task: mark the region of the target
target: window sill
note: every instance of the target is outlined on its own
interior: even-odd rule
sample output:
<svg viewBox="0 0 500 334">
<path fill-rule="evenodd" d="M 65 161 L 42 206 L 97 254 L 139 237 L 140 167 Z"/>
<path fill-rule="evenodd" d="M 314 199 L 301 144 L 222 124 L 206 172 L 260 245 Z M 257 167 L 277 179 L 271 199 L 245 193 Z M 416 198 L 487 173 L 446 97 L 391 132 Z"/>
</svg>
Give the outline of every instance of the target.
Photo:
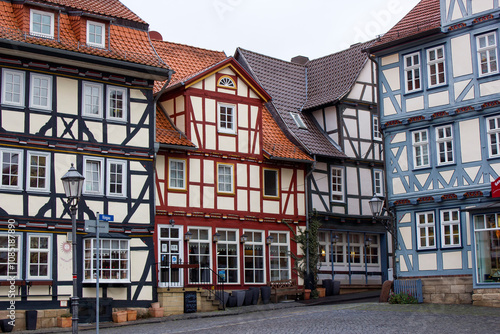
<svg viewBox="0 0 500 334">
<path fill-rule="evenodd" d="M 429 248 L 419 249 L 415 250 L 418 252 L 434 252 L 438 251 L 437 247 L 433 248 Z"/>
<path fill-rule="evenodd" d="M 455 166 L 458 164 L 455 162 L 452 162 L 448 163 L 444 163 L 436 165 L 437 168 L 446 167 Z"/>
<path fill-rule="evenodd" d="M 235 132 L 228 132 L 220 131 L 219 129 L 218 133 L 219 135 L 232 136 L 237 136 L 237 133 Z"/>
<path fill-rule="evenodd" d="M 430 166 L 418 167 L 413 167 L 412 171 L 423 171 L 432 169 L 433 168 L 429 165 Z"/>
<path fill-rule="evenodd" d="M 446 83 L 437 85 L 430 87 L 432 86 L 428 86 L 427 91 L 438 90 L 436 89 L 444 88 L 448 88 L 448 83 Z"/>
<path fill-rule="evenodd" d="M 33 111 L 47 113 L 51 113 L 53 111 L 52 108 L 44 108 L 32 106 L 29 107 L 30 111 Z"/>
<path fill-rule="evenodd" d="M 127 287 L 131 285 L 130 281 L 124 282 L 114 282 L 107 280 L 99 280 L 100 287 Z M 81 285 L 85 288 L 91 287 L 89 288 L 95 288 L 96 284 L 95 280 L 91 281 L 83 281 Z"/>
<path fill-rule="evenodd" d="M 278 201 L 280 200 L 280 196 L 263 196 L 263 199 L 266 200 L 271 200 Z"/>
<path fill-rule="evenodd" d="M 229 193 L 221 192 L 217 192 L 218 197 L 219 196 L 234 197 L 235 195 L 235 193 Z"/>
<path fill-rule="evenodd" d="M 407 92 L 405 91 L 403 95 L 403 96 L 407 97 L 405 96 L 410 96 L 419 94 L 420 92 L 420 94 L 423 93 L 423 89 L 418 89 L 420 90 L 410 91 L 412 92 Z"/>
<path fill-rule="evenodd" d="M 0 286 L 9 286 L 11 285 L 11 281 L 7 280 L 10 278 L 6 277 L 4 282 L 3 277 L 1 282 L 0 280 Z M 26 284 L 26 282 L 24 280 L 16 279 L 14 285 L 17 286 L 25 286 Z"/>
<path fill-rule="evenodd" d="M 464 248 L 460 245 L 454 245 L 452 246 L 441 246 L 441 250 L 444 251 L 460 250 Z"/>
<path fill-rule="evenodd" d="M 478 74 L 477 79 L 478 80 L 480 80 L 489 78 L 500 75 L 500 72 L 495 72 L 493 73 L 482 74 Z"/>
<path fill-rule="evenodd" d="M 52 286 L 53 284 L 53 280 L 42 279 L 38 280 L 36 279 L 32 279 L 28 278 L 26 282 L 26 285 L 31 286 Z"/>
<path fill-rule="evenodd" d="M 19 188 L 10 188 L 2 186 L 0 186 L 0 190 L 2 191 L 6 191 L 16 193 L 22 193 L 23 189 Z"/>
<path fill-rule="evenodd" d="M 169 192 L 182 193 L 187 193 L 187 189 L 183 188 L 184 189 L 178 188 L 169 188 L 171 187 L 167 188 L 167 189 Z"/>
<path fill-rule="evenodd" d="M 109 123 L 115 124 L 119 124 L 122 125 L 127 123 L 127 120 L 125 119 L 117 118 L 107 117 L 106 120 Z"/>
</svg>

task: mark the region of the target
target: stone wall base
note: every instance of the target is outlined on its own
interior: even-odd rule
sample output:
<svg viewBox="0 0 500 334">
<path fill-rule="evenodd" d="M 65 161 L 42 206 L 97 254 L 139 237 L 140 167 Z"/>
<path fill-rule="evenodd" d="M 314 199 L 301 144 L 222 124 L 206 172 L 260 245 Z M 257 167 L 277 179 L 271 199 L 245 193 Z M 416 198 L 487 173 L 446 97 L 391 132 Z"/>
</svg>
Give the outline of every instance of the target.
<svg viewBox="0 0 500 334">
<path fill-rule="evenodd" d="M 160 306 L 164 308 L 164 316 L 182 314 L 184 313 L 184 292 L 188 291 L 197 292 L 197 312 L 207 312 L 214 311 L 218 310 L 218 305 L 211 300 L 208 299 L 206 294 L 203 289 L 191 288 L 169 288 L 171 289 L 163 288 L 158 288 L 158 301 L 160 302 Z"/>
<path fill-rule="evenodd" d="M 68 309 L 55 309 L 51 310 L 49 309 L 47 310 L 37 310 L 37 322 L 36 329 L 49 328 L 53 327 L 57 327 L 57 317 L 63 314 L 68 313 Z M 26 321 L 25 310 L 15 310 L 15 325 L 13 331 L 17 331 L 26 330 Z M 0 319 L 9 319 L 9 311 L 3 309 L 0 313 Z"/>
<path fill-rule="evenodd" d="M 423 288 L 423 297 L 424 303 L 445 304 L 472 304 L 473 281 L 472 276 L 436 276 L 434 277 L 421 277 Z"/>
<path fill-rule="evenodd" d="M 500 289 L 496 288 L 497 289 L 474 289 L 473 293 L 472 298 L 473 305 L 478 306 L 496 307 L 500 307 Z"/>
</svg>

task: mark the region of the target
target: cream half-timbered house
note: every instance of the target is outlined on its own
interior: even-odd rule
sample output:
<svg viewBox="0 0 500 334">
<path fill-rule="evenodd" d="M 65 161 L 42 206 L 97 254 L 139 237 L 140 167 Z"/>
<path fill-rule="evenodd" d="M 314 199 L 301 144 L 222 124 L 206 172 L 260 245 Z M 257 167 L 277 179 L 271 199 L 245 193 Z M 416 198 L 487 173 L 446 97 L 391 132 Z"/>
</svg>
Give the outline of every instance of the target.
<svg viewBox="0 0 500 334">
<path fill-rule="evenodd" d="M 159 99 L 157 117 L 157 139 L 159 143 L 156 165 L 156 236 L 159 287 L 187 287 L 200 284 L 215 284 L 213 272 L 224 274 L 217 279 L 224 281 L 226 291 L 244 287 L 264 285 L 268 282 L 296 277 L 289 252 L 297 253 L 297 246 L 292 238 L 298 227 L 305 225 L 305 165 L 313 161 L 285 137 L 264 106 L 270 97 L 234 59 L 221 53 L 155 40 L 154 45 L 166 63 L 177 72 Z M 175 267 L 180 263 L 200 266 L 187 270 Z M 176 58 L 170 58 L 170 54 L 183 55 Z"/>
<path fill-rule="evenodd" d="M 491 183 L 500 176 L 499 162 L 498 131 L 500 122 L 498 65 L 499 27 L 498 15 L 500 11 L 497 1 L 476 1 L 422 0 L 410 13 L 375 44 L 370 51 L 378 56 L 381 117 L 385 143 L 389 201 L 397 216 L 399 242 L 397 275 L 401 278 L 421 277 L 424 284 L 424 301 L 440 303 L 472 303 L 479 305 L 491 305 L 481 297 L 492 288 L 499 288 L 499 245 L 500 227 L 497 217 L 499 212 L 496 199 L 491 197 Z"/>
<path fill-rule="evenodd" d="M 110 7 L 100 1 L 4 1 L 0 2 L 1 45 L 0 50 L 0 255 L 0 305 L 9 305 L 13 297 L 18 310 L 60 308 L 72 294 L 72 247 L 68 234 L 71 230 L 71 219 L 61 180 L 72 164 L 86 178 L 77 214 L 78 246 L 77 277 L 81 310 L 92 306 L 85 301 L 96 297 L 95 235 L 84 233 L 84 220 L 95 220 L 97 213 L 115 215 L 108 234 L 101 235 L 100 294 L 108 307 L 147 306 L 156 299 L 153 244 L 154 212 L 154 109 L 153 86 L 155 80 L 165 80 L 171 72 L 155 53 L 147 34 L 148 25 L 118 1 L 113 0 Z M 15 281 L 15 293 L 10 295 L 11 286 L 10 281 Z M 12 251 L 14 256 L 5 256 Z"/>
<path fill-rule="evenodd" d="M 350 49 L 310 61 L 305 57 L 299 56 L 287 62 L 242 49 L 237 49 L 235 57 L 271 95 L 272 99 L 266 105 L 288 136 L 315 159 L 315 164 L 308 169 L 307 188 L 308 214 L 315 212 L 322 223 L 320 234 L 321 254 L 320 279 L 332 278 L 344 285 L 364 285 L 381 284 L 388 276 L 388 242 L 386 230 L 381 224 L 374 224 L 368 202 L 375 194 L 380 195 L 384 193 L 384 168 L 382 158 L 382 144 L 379 127 L 376 93 L 375 67 L 361 50 L 371 43 L 353 45 Z"/>
</svg>

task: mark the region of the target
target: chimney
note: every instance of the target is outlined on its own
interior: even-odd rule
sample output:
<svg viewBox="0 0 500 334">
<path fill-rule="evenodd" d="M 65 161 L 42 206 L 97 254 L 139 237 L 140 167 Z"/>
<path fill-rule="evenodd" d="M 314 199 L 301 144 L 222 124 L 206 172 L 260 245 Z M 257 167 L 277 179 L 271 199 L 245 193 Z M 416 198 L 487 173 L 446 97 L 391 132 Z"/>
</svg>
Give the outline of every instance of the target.
<svg viewBox="0 0 500 334">
<path fill-rule="evenodd" d="M 291 62 L 297 64 L 301 65 L 305 65 L 309 60 L 309 58 L 305 56 L 296 56 L 291 59 Z"/>
<path fill-rule="evenodd" d="M 163 37 L 162 36 L 159 32 L 155 31 L 149 31 L 149 35 L 152 40 L 154 40 L 163 41 Z"/>
</svg>

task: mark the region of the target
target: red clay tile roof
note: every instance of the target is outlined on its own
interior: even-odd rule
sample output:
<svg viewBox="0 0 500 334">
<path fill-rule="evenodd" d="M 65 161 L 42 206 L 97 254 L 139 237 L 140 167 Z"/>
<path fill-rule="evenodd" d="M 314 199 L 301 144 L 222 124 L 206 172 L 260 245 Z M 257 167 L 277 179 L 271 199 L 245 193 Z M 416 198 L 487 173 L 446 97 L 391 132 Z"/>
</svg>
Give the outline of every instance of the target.
<svg viewBox="0 0 500 334">
<path fill-rule="evenodd" d="M 188 140 L 184 134 L 174 127 L 169 119 L 161 109 L 160 107 L 157 107 L 156 116 L 156 142 L 173 146 L 188 147 L 196 147 L 192 142 Z"/>
<path fill-rule="evenodd" d="M 152 40 L 154 46 L 158 54 L 169 67 L 176 71 L 167 87 L 171 87 L 192 77 L 210 67 L 226 59 L 227 57 L 224 52 L 208 50 L 191 46 L 164 41 Z M 164 82 L 155 82 L 155 92 L 158 92 L 163 86 Z"/>
<path fill-rule="evenodd" d="M 377 50 L 381 49 L 385 46 L 399 40 L 408 38 L 438 29 L 441 27 L 441 23 L 440 0 L 421 0 L 411 11 L 373 45 L 372 48 Z"/>
<path fill-rule="evenodd" d="M 146 30 L 111 23 L 110 30 L 111 41 L 109 49 L 87 46 L 85 42 L 80 40 L 78 35 L 73 29 L 72 23 L 67 13 L 62 12 L 60 16 L 60 24 L 59 29 L 55 29 L 55 35 L 54 39 L 32 36 L 29 32 L 29 18 L 27 14 L 24 15 L 22 22 L 18 22 L 13 9 L 14 5 L 10 2 L 0 1 L 0 40 L 13 41 L 22 44 L 31 44 L 107 58 L 165 69 L 169 68 L 157 55 L 151 44 Z M 63 5 L 68 2 L 80 8 L 85 7 L 87 11 L 105 14 L 109 4 L 116 4 L 117 8 L 109 12 L 109 16 L 120 15 L 136 20 L 141 20 L 116 0 L 87 0 L 83 1 L 57 0 L 48 1 L 36 0 L 39 3 Z M 85 26 L 85 20 L 77 23 Z M 30 2 L 26 2 L 24 6 L 28 6 Z M 57 31 L 61 33 L 57 37 Z M 71 11 L 72 7 L 67 9 Z"/>
</svg>

